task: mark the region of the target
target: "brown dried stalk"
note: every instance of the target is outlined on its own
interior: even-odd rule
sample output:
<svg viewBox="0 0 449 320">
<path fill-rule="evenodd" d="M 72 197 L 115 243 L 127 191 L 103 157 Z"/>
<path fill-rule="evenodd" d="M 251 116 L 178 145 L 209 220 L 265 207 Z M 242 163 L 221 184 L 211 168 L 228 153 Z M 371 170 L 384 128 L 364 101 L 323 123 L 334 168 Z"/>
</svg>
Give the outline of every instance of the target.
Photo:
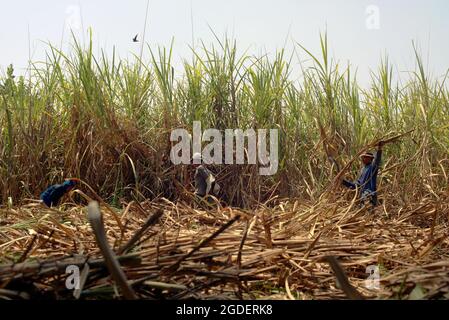
<svg viewBox="0 0 449 320">
<path fill-rule="evenodd" d="M 128 283 L 125 275 L 116 257 L 108 243 L 104 227 L 101 213 L 97 202 L 91 202 L 88 207 L 88 218 L 91 225 L 95 234 L 96 240 L 99 247 L 105 259 L 109 271 L 113 278 L 121 289 L 125 298 L 128 299 L 137 299 L 137 296 L 131 287 Z"/>
</svg>

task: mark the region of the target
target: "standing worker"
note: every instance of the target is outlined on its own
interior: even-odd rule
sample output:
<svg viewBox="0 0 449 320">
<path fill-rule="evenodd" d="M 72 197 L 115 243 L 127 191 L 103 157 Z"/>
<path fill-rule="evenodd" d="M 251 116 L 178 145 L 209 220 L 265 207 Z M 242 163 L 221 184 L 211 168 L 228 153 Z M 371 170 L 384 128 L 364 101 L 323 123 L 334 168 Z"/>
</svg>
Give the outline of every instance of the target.
<svg viewBox="0 0 449 320">
<path fill-rule="evenodd" d="M 204 198 L 206 197 L 209 204 L 212 200 L 211 195 L 217 196 L 220 190 L 220 186 L 215 182 L 215 178 L 208 168 L 207 168 L 205 164 L 201 164 L 202 157 L 200 153 L 195 153 L 193 156 L 193 165 L 195 169 L 195 194 L 197 197 Z"/>
<path fill-rule="evenodd" d="M 377 192 L 377 176 L 381 161 L 382 153 L 383 142 L 379 142 L 377 151 L 375 155 L 373 153 L 367 152 L 363 153 L 360 157 L 362 162 L 364 166 L 357 181 L 353 182 L 346 180 L 341 181 L 345 187 L 352 189 L 360 189 L 360 192 L 362 203 L 369 199 L 370 202 L 374 207 L 378 205 Z"/>
<path fill-rule="evenodd" d="M 50 207 L 57 206 L 59 203 L 62 197 L 73 189 L 79 181 L 78 179 L 68 179 L 62 184 L 53 185 L 49 187 L 43 192 L 41 193 L 40 198 L 46 206 Z"/>
</svg>

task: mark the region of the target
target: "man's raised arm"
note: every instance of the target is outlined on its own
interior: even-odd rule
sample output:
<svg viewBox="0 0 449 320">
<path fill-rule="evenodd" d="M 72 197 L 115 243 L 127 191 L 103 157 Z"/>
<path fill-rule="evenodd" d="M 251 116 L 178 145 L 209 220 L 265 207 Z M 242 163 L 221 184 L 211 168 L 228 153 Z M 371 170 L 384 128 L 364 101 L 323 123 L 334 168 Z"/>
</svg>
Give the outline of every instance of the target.
<svg viewBox="0 0 449 320">
<path fill-rule="evenodd" d="M 374 166 L 377 170 L 380 166 L 382 158 L 382 154 L 383 142 L 379 142 L 377 151 L 375 157 L 374 162 Z"/>
</svg>

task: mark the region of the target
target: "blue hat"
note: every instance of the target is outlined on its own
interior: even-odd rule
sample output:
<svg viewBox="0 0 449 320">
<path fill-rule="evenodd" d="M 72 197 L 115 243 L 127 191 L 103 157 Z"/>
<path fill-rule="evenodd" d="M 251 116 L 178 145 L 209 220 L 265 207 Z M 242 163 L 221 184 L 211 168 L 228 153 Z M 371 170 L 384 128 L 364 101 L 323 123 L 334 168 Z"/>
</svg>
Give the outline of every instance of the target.
<svg viewBox="0 0 449 320">
<path fill-rule="evenodd" d="M 68 180 L 64 182 L 63 185 L 63 186 L 68 187 L 72 187 L 76 185 L 78 183 L 74 180 Z"/>
</svg>

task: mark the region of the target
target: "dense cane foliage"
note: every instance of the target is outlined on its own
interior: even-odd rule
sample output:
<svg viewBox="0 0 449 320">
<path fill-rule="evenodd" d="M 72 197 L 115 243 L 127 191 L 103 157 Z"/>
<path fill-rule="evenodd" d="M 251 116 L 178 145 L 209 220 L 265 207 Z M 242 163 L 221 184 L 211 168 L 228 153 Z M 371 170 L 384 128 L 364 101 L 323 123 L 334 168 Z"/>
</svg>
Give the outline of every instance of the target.
<svg viewBox="0 0 449 320">
<path fill-rule="evenodd" d="M 279 170 L 275 176 L 260 177 L 256 166 L 225 166 L 213 168 L 222 184 L 229 203 L 247 206 L 255 201 L 262 202 L 274 196 L 318 198 L 335 175 L 327 156 L 331 156 L 341 165 L 347 163 L 366 145 L 384 137 L 416 129 L 412 133 L 386 147 L 381 183 L 382 191 L 396 193 L 394 200 L 403 204 L 425 192 L 437 196 L 447 188 L 449 171 L 449 92 L 445 77 L 434 79 L 429 77 L 416 49 L 416 70 L 402 83 L 396 82 L 393 68 L 387 58 L 383 59 L 377 72 L 372 74 L 372 83 L 366 88 L 360 88 L 352 70 L 329 58 L 326 36 L 322 36 L 320 54 L 311 53 L 297 44 L 298 54 L 311 62 L 303 66 L 299 80 L 294 80 L 292 59 L 281 49 L 273 58 L 239 54 L 235 42 L 228 39 L 194 49 L 190 60 L 185 60 L 181 76 L 175 76 L 172 47 L 149 51 L 150 61 L 128 61 L 117 58 L 116 54 L 94 56 L 91 43 L 84 47 L 75 41 L 69 54 L 49 45 L 46 61 L 32 64 L 26 76 L 16 77 L 12 65 L 0 79 L 0 202 L 5 203 L 10 196 L 16 203 L 26 198 L 36 198 L 47 185 L 59 182 L 65 177 L 79 177 L 111 203 L 118 203 L 119 199 L 140 200 L 162 196 L 172 199 L 182 197 L 190 180 L 185 166 L 174 166 L 170 161 L 170 131 L 176 128 L 192 128 L 193 120 L 201 121 L 203 128 L 254 128 L 279 129 Z M 355 161 L 347 175 L 356 175 L 359 165 Z"/>
</svg>

